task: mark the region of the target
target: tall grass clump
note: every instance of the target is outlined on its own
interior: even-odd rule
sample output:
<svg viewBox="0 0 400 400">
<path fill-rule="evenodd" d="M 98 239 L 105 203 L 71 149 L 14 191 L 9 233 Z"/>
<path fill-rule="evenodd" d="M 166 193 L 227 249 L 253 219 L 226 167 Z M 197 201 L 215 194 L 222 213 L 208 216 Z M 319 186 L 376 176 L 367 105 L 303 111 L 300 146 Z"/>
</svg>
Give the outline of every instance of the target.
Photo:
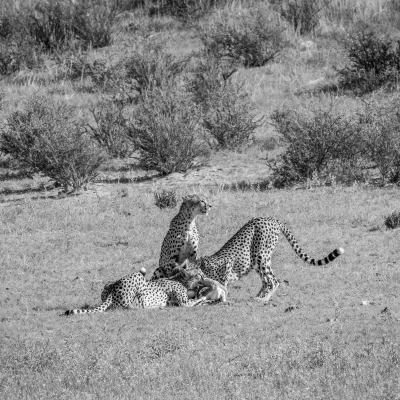
<svg viewBox="0 0 400 400">
<path fill-rule="evenodd" d="M 271 116 L 272 123 L 279 135 L 280 142 L 285 146 L 285 151 L 281 154 L 279 162 L 275 161 L 269 164 L 273 171 L 273 178 L 276 186 L 281 187 L 310 179 L 316 176 L 327 175 L 339 169 L 346 174 L 353 173 L 363 149 L 361 145 L 361 133 L 359 125 L 349 117 L 340 112 L 336 112 L 331 105 L 328 109 L 315 107 L 310 110 L 275 110 Z"/>
<path fill-rule="evenodd" d="M 206 16 L 210 13 L 217 7 L 227 5 L 225 4 L 229 2 L 226 0 L 161 0 L 158 7 L 153 9 L 153 13 L 157 12 L 160 15 L 169 15 L 183 22 L 187 22 L 196 21 Z"/>
<path fill-rule="evenodd" d="M 178 58 L 166 52 L 162 49 L 160 44 L 151 44 L 143 46 L 139 49 L 126 61 L 125 66 L 126 72 L 125 79 L 128 84 L 129 90 L 132 94 L 130 96 L 131 98 L 135 93 L 141 97 L 145 91 L 160 87 L 172 81 L 182 73 L 190 59 L 189 57 L 182 58 Z"/>
<path fill-rule="evenodd" d="M 389 229 L 395 229 L 400 227 L 400 211 L 394 211 L 386 216 L 385 215 L 384 222 L 385 226 Z"/>
<path fill-rule="evenodd" d="M 104 159 L 102 150 L 84 133 L 81 122 L 76 117 L 76 110 L 71 106 L 36 96 L 27 100 L 21 110 L 15 111 L 8 117 L 5 126 L 1 129 L 0 150 L 18 160 L 21 164 L 35 173 L 41 173 L 59 183 L 67 193 L 84 187 L 96 177 L 98 169 Z"/>
<path fill-rule="evenodd" d="M 156 206 L 161 209 L 165 209 L 167 208 L 172 209 L 176 207 L 178 202 L 176 195 L 176 191 L 172 189 L 173 190 L 162 189 L 162 191 L 156 192 L 154 193 L 155 203 Z"/>
<path fill-rule="evenodd" d="M 114 158 L 124 158 L 128 157 L 133 153 L 134 149 L 133 142 L 127 138 L 130 130 L 130 121 L 124 103 L 110 100 L 105 100 L 98 103 L 95 107 L 91 109 L 91 114 L 93 118 L 93 122 L 87 122 L 84 127 L 86 131 L 92 138 L 98 142 L 101 147 L 105 149 L 110 156 Z"/>
<path fill-rule="evenodd" d="M 54 52 L 61 51 L 67 48 L 81 49 L 105 47 L 111 44 L 112 40 L 112 32 L 113 22 L 121 7 L 120 1 L 104 0 L 56 0 L 50 1 L 40 0 L 34 4 L 26 4 L 14 13 L 19 22 L 19 27 L 23 30 L 26 37 L 31 39 L 36 43 L 41 46 L 44 51 L 49 52 Z"/>
<path fill-rule="evenodd" d="M 315 0 L 271 0 L 270 2 L 275 10 L 286 20 L 292 25 L 295 31 L 300 33 L 300 35 L 305 35 L 311 33 L 315 33 L 315 29 L 319 23 L 319 13 L 324 7 L 321 1 Z"/>
<path fill-rule="evenodd" d="M 228 59 L 238 64 L 248 68 L 262 66 L 271 61 L 277 56 L 283 47 L 284 41 L 282 34 L 283 30 L 273 12 L 270 8 L 259 5 L 259 6 L 251 8 L 225 9 L 217 13 L 205 23 L 201 25 L 200 34 L 200 38 L 208 55 L 220 59 Z"/>
<path fill-rule="evenodd" d="M 201 114 L 197 105 L 193 103 L 187 93 L 177 86 L 161 87 L 156 87 L 143 93 L 142 99 L 133 113 L 132 123 L 129 135 L 135 147 L 139 152 L 139 160 L 142 168 L 155 170 L 164 175 L 176 172 L 182 172 L 201 164 L 208 155 L 208 151 L 202 138 Z"/>
<path fill-rule="evenodd" d="M 36 44 L 32 38 L 26 36 L 16 15 L 7 10 L 2 14 L 0 16 L 0 75 L 8 76 L 23 69 L 33 69 L 42 64 L 41 47 Z"/>
<path fill-rule="evenodd" d="M 357 25 L 350 33 L 344 43 L 350 63 L 349 65 L 342 69 L 338 70 L 340 86 L 345 89 L 349 89 L 360 95 L 366 94 L 382 87 L 392 89 L 397 87 L 399 78 L 400 68 L 400 40 L 379 32 L 374 28 L 364 23 Z"/>
<path fill-rule="evenodd" d="M 200 106 L 202 113 L 202 124 L 205 130 L 207 142 L 212 149 L 234 149 L 250 143 L 254 137 L 255 130 L 263 124 L 263 118 L 257 118 L 255 115 L 255 109 L 249 96 L 241 85 L 233 83 L 230 77 L 237 70 L 229 63 L 222 63 L 218 60 L 210 58 L 205 58 L 198 63 L 192 71 L 186 85 L 187 90 L 191 93 L 193 101 Z"/>
<path fill-rule="evenodd" d="M 368 158 L 378 169 L 380 178 L 383 183 L 400 183 L 400 97 L 397 93 L 388 97 L 375 97 L 365 100 L 363 108 L 359 113 L 359 123 L 362 128 L 363 134 L 363 141 L 366 154 Z"/>
</svg>

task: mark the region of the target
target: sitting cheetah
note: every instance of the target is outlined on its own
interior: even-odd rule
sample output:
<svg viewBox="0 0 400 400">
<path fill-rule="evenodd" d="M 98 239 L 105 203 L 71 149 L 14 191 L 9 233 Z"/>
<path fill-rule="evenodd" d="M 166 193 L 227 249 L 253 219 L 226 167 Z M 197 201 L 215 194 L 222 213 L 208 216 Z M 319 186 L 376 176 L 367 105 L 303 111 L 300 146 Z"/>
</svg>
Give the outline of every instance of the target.
<svg viewBox="0 0 400 400">
<path fill-rule="evenodd" d="M 153 282 L 146 281 L 145 278 L 146 271 L 143 267 L 140 272 L 136 272 L 130 275 L 126 276 L 115 282 L 105 285 L 101 295 L 102 304 L 92 309 L 81 309 L 67 310 L 64 315 L 100 312 L 104 312 L 110 307 L 121 306 L 127 308 L 134 308 L 134 303 L 137 299 L 138 306 L 142 308 L 162 308 L 168 305 L 187 306 L 192 306 L 197 304 L 201 301 L 189 301 L 186 288 L 181 283 L 167 279 L 163 279 Z"/>
<path fill-rule="evenodd" d="M 203 214 L 207 215 L 208 211 L 211 207 L 204 198 L 197 195 L 189 195 L 184 197 L 179 212 L 172 220 L 168 231 L 162 243 L 161 252 L 159 262 L 159 266 L 154 272 L 151 281 L 161 278 L 170 277 L 173 269 L 177 266 L 182 266 L 188 260 L 194 262 L 197 258 L 198 244 L 199 240 L 197 228 L 195 223 L 195 219 L 197 215 Z"/>
<path fill-rule="evenodd" d="M 259 217 L 260 218 L 254 218 L 248 222 L 218 251 L 213 255 L 200 258 L 193 265 L 189 264 L 189 268 L 200 268 L 207 277 L 216 280 L 225 286 L 231 281 L 237 280 L 248 273 L 254 268 L 260 276 L 262 281 L 262 286 L 257 296 L 261 300 L 265 302 L 269 300 L 279 286 L 279 282 L 274 275 L 271 266 L 271 255 L 278 241 L 279 233 L 282 232 L 298 256 L 304 261 L 312 265 L 326 265 L 345 252 L 342 248 L 338 248 L 328 254 L 325 258 L 318 260 L 310 257 L 302 251 L 289 229 L 282 223 L 275 219 Z"/>
</svg>

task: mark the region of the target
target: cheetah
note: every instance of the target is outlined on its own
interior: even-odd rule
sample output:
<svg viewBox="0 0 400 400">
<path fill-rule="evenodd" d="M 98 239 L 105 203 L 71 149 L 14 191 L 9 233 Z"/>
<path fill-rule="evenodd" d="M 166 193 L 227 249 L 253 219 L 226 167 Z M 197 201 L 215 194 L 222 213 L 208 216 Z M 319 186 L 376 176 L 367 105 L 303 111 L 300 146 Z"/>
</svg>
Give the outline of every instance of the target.
<svg viewBox="0 0 400 400">
<path fill-rule="evenodd" d="M 124 277 L 115 282 L 105 285 L 101 295 L 102 304 L 92 309 L 82 309 L 66 310 L 65 315 L 88 313 L 103 312 L 112 307 L 121 306 L 127 308 L 134 308 L 136 300 L 138 306 L 142 308 L 163 308 L 168 305 L 185 306 L 194 306 L 202 301 L 192 301 L 188 299 L 187 290 L 180 282 L 167 279 L 160 279 L 154 282 L 150 282 L 145 279 L 146 270 L 143 267 L 140 271 Z"/>
<path fill-rule="evenodd" d="M 200 258 L 193 264 L 191 262 L 187 268 L 200 268 L 206 277 L 219 282 L 226 287 L 228 282 L 237 280 L 249 273 L 251 269 L 255 269 L 260 276 L 262 281 L 262 286 L 256 298 L 267 303 L 279 286 L 279 282 L 276 278 L 271 267 L 271 255 L 278 241 L 280 231 L 284 235 L 297 255 L 304 261 L 312 265 L 325 265 L 334 260 L 339 256 L 344 253 L 343 249 L 339 247 L 330 253 L 324 258 L 319 260 L 312 258 L 302 251 L 296 240 L 288 228 L 281 222 L 271 217 L 258 217 L 250 220 L 218 251 L 213 255 Z"/>
<path fill-rule="evenodd" d="M 199 268 L 194 268 L 187 270 L 181 267 L 177 267 L 174 271 L 178 271 L 169 279 L 175 279 L 182 283 L 188 290 L 188 298 L 196 298 L 198 304 L 209 302 L 214 302 L 219 301 L 225 303 L 227 296 L 227 288 L 217 281 L 207 278 L 203 272 Z"/>
<path fill-rule="evenodd" d="M 197 228 L 195 222 L 196 216 L 202 214 L 207 215 L 211 206 L 203 197 L 196 195 L 189 195 L 184 197 L 178 214 L 172 220 L 169 229 L 162 243 L 161 251 L 158 268 L 154 272 L 150 282 L 160 278 L 168 278 L 171 274 L 174 267 L 181 266 L 188 260 L 193 262 L 197 259 L 197 255 L 199 238 Z"/>
</svg>

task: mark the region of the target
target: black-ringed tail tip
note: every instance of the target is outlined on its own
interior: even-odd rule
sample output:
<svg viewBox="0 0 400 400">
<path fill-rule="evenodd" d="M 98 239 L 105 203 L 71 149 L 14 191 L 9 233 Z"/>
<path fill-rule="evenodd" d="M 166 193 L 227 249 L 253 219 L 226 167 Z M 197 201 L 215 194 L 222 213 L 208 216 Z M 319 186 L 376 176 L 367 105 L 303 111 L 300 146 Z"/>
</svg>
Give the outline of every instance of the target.
<svg viewBox="0 0 400 400">
<path fill-rule="evenodd" d="M 344 249 L 340 247 L 336 249 L 336 251 L 338 255 L 342 255 L 344 253 Z"/>
</svg>

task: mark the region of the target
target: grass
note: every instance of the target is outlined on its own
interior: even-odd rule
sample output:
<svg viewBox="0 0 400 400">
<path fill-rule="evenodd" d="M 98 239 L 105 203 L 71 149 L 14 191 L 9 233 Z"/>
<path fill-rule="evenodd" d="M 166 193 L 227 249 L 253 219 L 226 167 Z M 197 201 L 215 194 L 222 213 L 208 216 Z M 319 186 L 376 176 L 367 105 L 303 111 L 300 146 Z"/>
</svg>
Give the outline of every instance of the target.
<svg viewBox="0 0 400 400">
<path fill-rule="evenodd" d="M 269 123 L 258 129 L 256 145 L 233 153 L 228 151 L 212 154 L 208 166 L 200 170 L 147 181 L 145 172 L 136 170 L 121 161 L 111 161 L 92 190 L 75 197 L 59 198 L 44 178 L 10 179 L 9 171 L 2 167 L 0 173 L 8 179 L 0 181 L 0 250 L 2 255 L 0 290 L 0 398 L 9 399 L 257 399 L 397 399 L 400 391 L 400 310 L 399 229 L 385 229 L 384 218 L 398 208 L 399 187 L 341 186 L 319 187 L 310 182 L 307 189 L 272 190 L 268 187 L 268 171 L 265 159 L 281 152 L 279 141 L 271 142 L 277 134 Z M 203 194 L 213 206 L 208 216 L 199 216 L 200 255 L 211 254 L 220 248 L 242 225 L 255 216 L 273 216 L 287 224 L 304 250 L 314 257 L 321 257 L 340 245 L 345 249 L 344 255 L 330 265 L 318 268 L 302 263 L 282 236 L 273 255 L 272 265 L 281 285 L 270 302 L 264 305 L 252 299 L 260 288 L 260 279 L 254 272 L 227 288 L 230 305 L 200 306 L 192 309 L 172 308 L 161 310 L 117 310 L 95 315 L 65 317 L 60 315 L 67 309 L 98 304 L 104 284 L 145 267 L 149 275 L 157 267 L 161 244 L 176 209 L 158 209 L 153 195 L 164 190 L 176 190 L 176 199 L 193 192 Z M 316 93 L 308 90 L 310 83 L 320 79 L 335 84 L 334 67 L 341 68 L 347 63 L 344 52 L 332 35 L 346 26 L 344 15 L 335 15 L 336 20 L 329 19 L 327 7 L 322 14 L 322 23 L 315 39 L 316 47 L 306 52 L 300 50 L 299 42 L 307 40 L 286 29 L 290 46 L 275 61 L 260 68 L 239 70 L 230 79 L 244 85 L 259 115 L 268 115 L 278 107 L 336 103 L 350 114 L 360 106 L 358 99 L 331 92 Z M 0 81 L 0 92 L 5 94 L 0 113 L 1 120 L 19 107 L 22 99 L 33 94 L 46 96 L 78 106 L 83 112 L 95 106 L 102 98 L 101 90 L 84 92 L 69 80 L 56 80 L 58 66 L 48 60 L 43 71 L 23 71 L 14 78 Z M 153 20 L 134 20 L 149 40 L 164 39 L 164 49 L 177 56 L 187 56 L 201 45 L 194 28 L 161 17 Z M 356 10 L 352 17 L 362 19 L 381 12 L 388 2 L 367 0 L 337 0 L 330 7 Z M 118 61 L 135 47 L 129 45 L 138 31 L 120 31 L 114 46 L 89 53 L 96 59 L 108 52 Z M 233 1 L 229 7 L 241 7 Z"/>
<path fill-rule="evenodd" d="M 256 192 L 232 192 L 210 187 L 201 190 L 213 205 L 211 214 L 198 220 L 201 242 L 201 254 L 213 253 L 248 220 L 254 216 L 273 215 L 287 223 L 304 249 L 314 256 L 322 256 L 337 246 L 343 246 L 347 252 L 331 266 L 317 268 L 302 264 L 282 237 L 272 260 L 275 272 L 282 283 L 272 301 L 265 306 L 251 300 L 261 285 L 255 272 L 229 288 L 230 306 L 206 306 L 187 309 L 116 311 L 89 316 L 65 317 L 59 315 L 67 308 L 97 304 L 104 284 L 144 265 L 150 273 L 156 267 L 162 239 L 175 210 L 161 211 L 154 204 L 154 196 L 150 189 L 122 197 L 100 197 L 84 196 L 55 200 L 43 200 L 2 205 L 1 223 L 2 280 L 0 284 L 2 362 L 0 368 L 0 395 L 4 398 L 155 398 L 263 398 L 266 392 L 270 398 L 376 399 L 397 391 L 400 368 L 400 350 L 397 339 L 398 333 L 400 275 L 397 263 L 399 232 L 373 228 L 396 204 L 399 191 L 393 189 L 319 188 L 312 190 Z M 368 306 L 361 305 L 364 300 L 371 302 Z"/>
</svg>

